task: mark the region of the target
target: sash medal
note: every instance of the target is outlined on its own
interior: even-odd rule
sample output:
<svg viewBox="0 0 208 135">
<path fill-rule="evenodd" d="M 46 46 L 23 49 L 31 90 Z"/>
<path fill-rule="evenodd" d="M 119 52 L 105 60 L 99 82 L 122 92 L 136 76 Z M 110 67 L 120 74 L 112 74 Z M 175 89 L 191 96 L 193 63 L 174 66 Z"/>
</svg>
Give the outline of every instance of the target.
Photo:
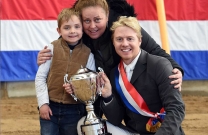
<svg viewBox="0 0 208 135">
<path fill-rule="evenodd" d="M 144 116 L 150 117 L 150 118 L 146 125 L 146 130 L 150 132 L 156 132 L 159 127 L 160 127 L 162 122 L 164 119 L 166 113 L 163 107 L 160 111 L 160 113 L 154 113 L 150 111 L 146 103 L 142 97 L 137 91 L 134 87 L 128 80 L 124 69 L 123 62 L 121 61 L 116 71 L 115 72 L 115 79 L 116 89 L 122 99 L 122 100 L 128 109 L 129 109 L 133 112 Z M 120 71 L 120 75 L 119 73 Z"/>
</svg>

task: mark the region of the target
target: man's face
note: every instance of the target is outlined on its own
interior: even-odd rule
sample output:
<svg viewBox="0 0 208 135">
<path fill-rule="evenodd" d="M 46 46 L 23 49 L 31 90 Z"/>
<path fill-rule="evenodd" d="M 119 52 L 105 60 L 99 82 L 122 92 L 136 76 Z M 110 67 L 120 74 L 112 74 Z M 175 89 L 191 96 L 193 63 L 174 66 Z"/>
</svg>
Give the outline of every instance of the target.
<svg viewBox="0 0 208 135">
<path fill-rule="evenodd" d="M 141 38 L 138 38 L 137 34 L 132 28 L 125 26 L 119 26 L 121 27 L 117 27 L 114 32 L 113 39 L 114 46 L 117 53 L 122 59 L 125 64 L 130 64 L 138 54 L 140 50 L 141 40 Z"/>
</svg>

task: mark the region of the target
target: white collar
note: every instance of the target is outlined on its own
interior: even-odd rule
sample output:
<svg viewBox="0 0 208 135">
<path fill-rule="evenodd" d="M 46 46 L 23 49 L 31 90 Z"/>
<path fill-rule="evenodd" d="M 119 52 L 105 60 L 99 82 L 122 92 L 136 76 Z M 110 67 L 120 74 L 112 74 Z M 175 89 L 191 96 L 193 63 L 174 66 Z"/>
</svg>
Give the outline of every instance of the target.
<svg viewBox="0 0 208 135">
<path fill-rule="evenodd" d="M 123 62 L 124 68 L 124 69 L 128 66 L 130 69 L 130 71 L 133 71 L 138 60 L 141 53 L 141 49 L 140 52 L 138 54 L 131 63 L 127 65 Z"/>
</svg>

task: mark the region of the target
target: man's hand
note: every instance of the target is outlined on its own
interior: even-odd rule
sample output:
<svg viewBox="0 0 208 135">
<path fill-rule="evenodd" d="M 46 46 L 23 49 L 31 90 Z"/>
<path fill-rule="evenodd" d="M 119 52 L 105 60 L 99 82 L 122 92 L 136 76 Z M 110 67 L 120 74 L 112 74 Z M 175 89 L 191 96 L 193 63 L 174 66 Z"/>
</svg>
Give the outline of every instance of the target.
<svg viewBox="0 0 208 135">
<path fill-rule="evenodd" d="M 102 93 L 102 97 L 106 98 L 112 95 L 112 89 L 110 81 L 104 72 L 100 72 L 99 75 L 100 77 L 99 78 L 98 85 L 103 85 Z"/>
<path fill-rule="evenodd" d="M 39 52 L 37 58 L 37 64 L 40 65 L 44 63 L 48 60 L 51 59 L 52 55 L 50 52 L 52 51 L 49 49 L 48 50 L 46 45 L 44 48 L 44 49 Z"/>
</svg>

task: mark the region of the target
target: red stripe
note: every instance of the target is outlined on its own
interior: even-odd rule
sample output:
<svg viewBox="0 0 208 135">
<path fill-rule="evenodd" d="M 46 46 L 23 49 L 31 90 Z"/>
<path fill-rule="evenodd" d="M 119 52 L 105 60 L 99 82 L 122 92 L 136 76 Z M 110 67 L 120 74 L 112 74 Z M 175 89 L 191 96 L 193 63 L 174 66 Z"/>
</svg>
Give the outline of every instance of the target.
<svg viewBox="0 0 208 135">
<path fill-rule="evenodd" d="M 1 16 L 3 20 L 56 20 L 58 14 L 62 9 L 67 7 L 71 7 L 76 0 L 1 0 L 2 16 Z M 166 16 L 167 20 L 208 20 L 208 0 L 165 0 L 165 2 Z M 133 4 L 138 15 L 138 19 L 141 20 L 157 20 L 157 16 L 155 0 L 126 0 L 131 4 Z"/>
<path fill-rule="evenodd" d="M 128 80 L 126 76 L 126 74 L 124 70 L 123 62 L 121 61 L 119 65 L 119 68 L 122 79 L 127 90 L 131 96 L 140 108 L 144 111 L 153 115 L 155 114 L 151 112 L 150 111 L 144 100 L 134 87 Z"/>
<path fill-rule="evenodd" d="M 169 20 L 208 20 L 208 0 L 164 0 L 164 4 L 166 12 L 166 19 Z M 138 15 L 138 19 L 141 20 L 157 20 L 156 3 L 155 5 L 156 0 L 127 0 L 130 4 L 134 5 L 136 11 Z"/>
<path fill-rule="evenodd" d="M 2 6 L 2 19 L 5 20 L 56 20 L 57 18 L 58 13 L 64 8 L 67 7 L 71 7 L 76 0 L 1 0 Z"/>
</svg>

